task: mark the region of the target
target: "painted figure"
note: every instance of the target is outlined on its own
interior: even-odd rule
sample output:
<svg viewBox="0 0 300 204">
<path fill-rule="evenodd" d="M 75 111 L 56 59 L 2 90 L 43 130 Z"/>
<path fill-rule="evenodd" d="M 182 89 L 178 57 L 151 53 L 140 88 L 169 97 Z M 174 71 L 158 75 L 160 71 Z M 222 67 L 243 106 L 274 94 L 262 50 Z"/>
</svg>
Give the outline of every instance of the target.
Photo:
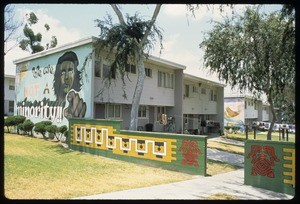
<svg viewBox="0 0 300 204">
<path fill-rule="evenodd" d="M 272 178 L 276 177 L 275 176 L 275 172 L 274 169 L 270 168 L 276 164 L 274 163 L 279 161 L 279 160 L 275 154 L 275 150 L 274 147 L 270 146 L 251 145 L 251 152 L 247 155 L 247 159 L 248 158 L 252 157 L 252 175 L 254 176 L 258 175 L 265 176 Z"/>
<path fill-rule="evenodd" d="M 86 104 L 81 97 L 80 99 L 78 92 L 81 90 L 81 72 L 77 69 L 79 62 L 77 56 L 74 52 L 70 51 L 65 53 L 59 58 L 57 63 L 53 82 L 54 92 L 57 98 L 57 102 L 62 102 L 67 100 L 69 102 L 69 106 L 64 110 L 64 117 L 84 117 L 86 110 Z"/>
<path fill-rule="evenodd" d="M 185 165 L 189 165 L 197 167 L 199 167 L 198 159 L 198 155 L 202 153 L 198 146 L 198 145 L 197 141 L 189 140 L 182 140 L 182 144 L 179 150 L 182 152 L 182 156 L 183 158 L 181 162 L 181 163 Z"/>
<path fill-rule="evenodd" d="M 65 100 L 66 98 L 67 93 L 72 89 L 73 89 L 78 92 L 80 91 L 81 87 L 80 80 L 81 82 L 81 72 L 77 69 L 79 62 L 77 56 L 74 52 L 70 51 L 65 53 L 59 58 L 57 63 L 53 81 L 54 87 L 54 92 L 57 97 L 57 101 L 60 102 Z"/>
</svg>

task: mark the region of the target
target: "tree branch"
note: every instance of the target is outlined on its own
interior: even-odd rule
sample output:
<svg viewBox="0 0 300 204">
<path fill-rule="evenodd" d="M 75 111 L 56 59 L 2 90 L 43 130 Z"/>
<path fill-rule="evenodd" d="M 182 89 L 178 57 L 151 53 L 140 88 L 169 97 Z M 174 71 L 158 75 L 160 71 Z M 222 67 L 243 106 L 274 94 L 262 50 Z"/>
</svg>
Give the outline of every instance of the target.
<svg viewBox="0 0 300 204">
<path fill-rule="evenodd" d="M 147 25 L 147 29 L 140 43 L 142 45 L 144 44 L 152 28 L 152 27 L 154 24 L 159 13 L 160 9 L 162 5 L 163 4 L 157 4 L 151 20 L 148 26 Z"/>
<path fill-rule="evenodd" d="M 121 12 L 117 6 L 116 4 L 110 4 L 113 9 L 115 12 L 118 18 L 121 25 L 126 26 L 126 24 L 124 20 L 123 16 Z"/>
</svg>

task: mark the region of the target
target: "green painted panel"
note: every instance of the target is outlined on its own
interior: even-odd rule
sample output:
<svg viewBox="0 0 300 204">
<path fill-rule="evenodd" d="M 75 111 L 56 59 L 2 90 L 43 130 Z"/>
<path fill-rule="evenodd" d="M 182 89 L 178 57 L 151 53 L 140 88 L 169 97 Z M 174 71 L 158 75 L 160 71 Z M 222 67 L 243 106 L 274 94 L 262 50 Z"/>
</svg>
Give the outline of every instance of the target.
<svg viewBox="0 0 300 204">
<path fill-rule="evenodd" d="M 74 150 L 80 151 L 126 161 L 131 162 L 148 165 L 156 167 L 198 175 L 206 175 L 206 156 L 207 136 L 197 136 L 162 133 L 120 130 L 120 125 L 121 121 L 113 120 L 81 119 L 71 118 L 69 120 L 69 147 Z"/>
<path fill-rule="evenodd" d="M 244 164 L 245 172 L 245 184 L 254 186 L 274 191 L 288 194 L 293 195 L 295 194 L 295 144 L 291 142 L 277 141 L 255 140 L 246 140 L 245 143 L 245 160 Z"/>
</svg>

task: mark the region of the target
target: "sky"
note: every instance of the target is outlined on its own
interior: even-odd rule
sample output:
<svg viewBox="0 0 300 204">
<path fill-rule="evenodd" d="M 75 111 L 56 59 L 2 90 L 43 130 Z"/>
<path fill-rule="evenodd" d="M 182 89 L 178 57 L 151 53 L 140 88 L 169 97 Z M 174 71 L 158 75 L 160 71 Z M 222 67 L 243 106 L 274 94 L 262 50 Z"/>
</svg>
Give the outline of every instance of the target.
<svg viewBox="0 0 300 204">
<path fill-rule="evenodd" d="M 195 17 L 188 13 L 185 4 L 163 4 L 157 19 L 156 23 L 163 31 L 163 49 L 161 54 L 158 54 L 160 50 L 158 44 L 150 54 L 154 56 L 180 64 L 185 65 L 187 69 L 183 72 L 207 79 L 218 82 L 217 75 L 209 72 L 209 69 L 205 68 L 203 64 L 203 50 L 198 47 L 204 38 L 206 32 L 210 31 L 215 23 L 211 21 L 222 21 L 224 15 L 231 15 L 232 11 L 229 7 L 224 7 L 225 11 L 221 13 L 219 9 L 219 5 L 211 5 L 208 10 L 206 5 L 202 5 L 195 13 Z M 41 32 L 43 37 L 42 46 L 51 41 L 51 36 L 55 35 L 58 40 L 58 46 L 92 36 L 98 37 L 100 29 L 96 27 L 95 20 L 104 18 L 108 14 L 112 16 L 114 20 L 118 20 L 110 5 L 106 4 L 13 4 L 15 9 L 15 19 L 18 21 L 23 21 L 25 26 L 25 13 L 34 12 L 39 19 L 39 23 L 32 27 L 34 32 Z M 120 7 L 123 14 L 129 13 L 131 16 L 137 12 L 145 19 L 150 19 L 155 8 L 155 4 L 127 4 L 129 5 L 122 4 Z M 13 61 L 30 55 L 30 53 L 22 50 L 17 45 L 6 54 L 4 59 L 5 65 L 5 74 L 15 75 L 15 66 Z M 263 7 L 266 12 L 270 11 L 279 10 L 282 6 L 274 4 L 270 4 Z M 247 5 L 235 5 L 234 12 L 241 14 Z M 11 41 L 5 44 L 5 49 L 10 48 L 17 43 Z M 46 32 L 44 26 L 45 22 L 50 26 L 50 30 Z M 23 25 L 18 31 L 17 35 L 22 36 Z"/>
</svg>

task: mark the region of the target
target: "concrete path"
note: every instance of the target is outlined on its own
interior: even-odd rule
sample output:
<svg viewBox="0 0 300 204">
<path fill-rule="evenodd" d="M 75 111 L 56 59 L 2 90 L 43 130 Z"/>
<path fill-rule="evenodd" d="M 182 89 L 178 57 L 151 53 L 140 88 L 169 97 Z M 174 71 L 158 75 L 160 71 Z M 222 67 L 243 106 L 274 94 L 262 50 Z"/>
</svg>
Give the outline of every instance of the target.
<svg viewBox="0 0 300 204">
<path fill-rule="evenodd" d="M 224 162 L 229 164 L 241 167 L 244 167 L 244 156 L 242 155 L 230 153 L 214 149 L 208 148 L 207 149 L 207 158 L 213 160 Z"/>
<path fill-rule="evenodd" d="M 198 178 L 185 181 L 147 187 L 102 194 L 82 197 L 75 198 L 73 199 L 88 200 L 100 199 L 127 200 L 133 199 L 144 200 L 165 200 L 163 199 L 172 200 L 180 200 L 184 199 L 193 200 L 198 200 L 204 199 L 209 196 L 219 193 L 225 193 L 236 197 L 242 200 L 283 200 L 292 199 L 293 196 L 288 195 L 250 186 L 244 185 L 244 169 L 238 170 L 222 174 L 219 174 L 211 177 L 207 177 L 199 176 Z"/>
</svg>

